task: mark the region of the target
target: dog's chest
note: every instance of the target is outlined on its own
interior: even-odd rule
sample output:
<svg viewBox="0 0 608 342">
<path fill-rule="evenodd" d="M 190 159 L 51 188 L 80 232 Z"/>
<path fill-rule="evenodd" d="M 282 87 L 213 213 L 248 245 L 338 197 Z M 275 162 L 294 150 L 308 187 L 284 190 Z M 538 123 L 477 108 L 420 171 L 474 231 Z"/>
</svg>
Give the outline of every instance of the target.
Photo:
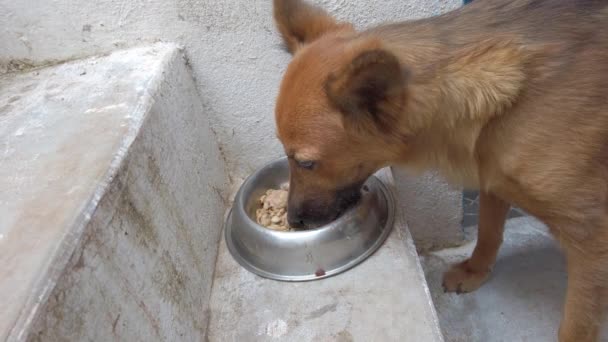
<svg viewBox="0 0 608 342">
<path fill-rule="evenodd" d="M 449 183 L 454 186 L 460 186 L 467 189 L 479 189 L 479 179 L 477 169 L 478 168 L 471 163 L 464 163 L 457 166 L 452 164 L 440 166 L 439 165 L 438 169 L 440 173 L 447 181 Z"/>
<path fill-rule="evenodd" d="M 477 189 L 480 187 L 476 163 L 471 159 L 467 161 L 461 160 L 457 163 L 454 163 L 445 158 L 424 158 L 427 160 L 417 160 L 417 162 L 411 163 L 407 163 L 404 167 L 411 172 L 415 174 L 421 174 L 427 171 L 432 170 L 436 171 L 451 185 L 455 187 L 462 187 L 468 189 Z"/>
<path fill-rule="evenodd" d="M 410 154 L 409 159 L 406 163 L 409 168 L 419 173 L 430 170 L 435 170 L 445 178 L 447 182 L 454 186 L 463 187 L 469 189 L 479 189 L 479 180 L 478 167 L 474 152 L 475 138 L 478 132 L 464 132 L 453 131 L 445 134 L 438 133 L 435 137 L 442 137 L 442 139 L 426 139 L 420 142 L 415 150 L 417 152 Z M 447 139 L 444 137 L 450 137 L 453 139 Z"/>
</svg>

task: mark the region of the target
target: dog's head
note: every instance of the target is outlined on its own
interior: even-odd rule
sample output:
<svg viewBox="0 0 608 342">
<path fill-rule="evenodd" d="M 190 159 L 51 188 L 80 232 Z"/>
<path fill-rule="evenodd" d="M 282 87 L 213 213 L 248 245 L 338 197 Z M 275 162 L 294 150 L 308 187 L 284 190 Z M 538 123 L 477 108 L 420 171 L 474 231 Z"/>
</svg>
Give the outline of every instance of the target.
<svg viewBox="0 0 608 342">
<path fill-rule="evenodd" d="M 393 144 L 406 96 L 406 73 L 395 56 L 385 49 L 377 39 L 358 35 L 350 24 L 338 23 L 324 11 L 301 0 L 274 0 L 274 14 L 279 30 L 289 51 L 294 55 L 282 82 L 276 108 L 276 119 L 278 134 L 289 160 L 291 177 L 288 210 L 288 219 L 291 226 L 298 228 L 309 228 L 330 222 L 358 201 L 361 187 L 367 178 L 380 168 L 389 164 L 399 144 Z"/>
</svg>

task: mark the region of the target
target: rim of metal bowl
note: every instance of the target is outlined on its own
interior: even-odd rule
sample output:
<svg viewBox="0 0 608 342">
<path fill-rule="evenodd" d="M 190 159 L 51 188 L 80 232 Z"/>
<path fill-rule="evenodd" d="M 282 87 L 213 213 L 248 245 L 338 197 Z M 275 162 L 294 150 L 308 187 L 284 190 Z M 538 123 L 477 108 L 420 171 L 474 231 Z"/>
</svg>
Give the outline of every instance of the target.
<svg viewBox="0 0 608 342">
<path fill-rule="evenodd" d="M 227 246 L 230 253 L 237 263 L 248 271 L 264 278 L 280 281 L 289 282 L 304 282 L 325 279 L 342 273 L 360 264 L 376 252 L 384 243 L 394 228 L 395 210 L 395 201 L 392 193 L 387 187 L 384 182 L 374 175 L 370 176 L 378 183 L 379 188 L 387 203 L 387 219 L 382 232 L 371 247 L 357 257 L 337 268 L 330 270 L 325 270 L 325 275 L 319 276 L 314 274 L 298 276 L 290 275 L 281 275 L 265 271 L 255 266 L 240 255 L 232 240 L 232 226 L 231 224 L 232 220 L 233 208 L 230 208 L 224 224 L 224 235 Z M 272 231 L 272 233 L 279 234 L 302 234 L 318 232 L 329 227 L 323 226 L 316 229 L 298 232 L 286 232 Z M 266 229 L 255 222 L 257 228 Z"/>
</svg>

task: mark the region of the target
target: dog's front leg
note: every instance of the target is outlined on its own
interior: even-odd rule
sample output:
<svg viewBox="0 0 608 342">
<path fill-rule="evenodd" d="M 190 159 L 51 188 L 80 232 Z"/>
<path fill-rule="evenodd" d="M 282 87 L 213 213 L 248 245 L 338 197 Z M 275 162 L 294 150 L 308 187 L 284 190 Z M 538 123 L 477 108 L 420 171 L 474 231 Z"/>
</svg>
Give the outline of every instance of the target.
<svg viewBox="0 0 608 342">
<path fill-rule="evenodd" d="M 444 290 L 448 292 L 455 292 L 460 293 L 473 291 L 480 287 L 487 279 L 495 262 L 498 251 L 503 239 L 504 224 L 510 205 L 492 194 L 480 192 L 480 202 L 478 232 L 478 239 L 472 255 L 468 260 L 452 266 L 452 268 L 444 274 L 443 283 Z"/>
</svg>

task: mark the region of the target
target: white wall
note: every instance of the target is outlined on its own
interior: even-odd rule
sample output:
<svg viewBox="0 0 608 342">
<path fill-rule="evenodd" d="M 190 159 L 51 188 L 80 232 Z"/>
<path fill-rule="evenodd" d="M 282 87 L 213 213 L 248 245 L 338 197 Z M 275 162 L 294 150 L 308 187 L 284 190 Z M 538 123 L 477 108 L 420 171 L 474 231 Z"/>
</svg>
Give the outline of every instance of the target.
<svg viewBox="0 0 608 342">
<path fill-rule="evenodd" d="M 229 170 L 237 177 L 243 177 L 269 159 L 280 155 L 281 150 L 274 134 L 274 104 L 281 76 L 290 58 L 282 49 L 272 21 L 270 0 L 107 0 L 89 1 L 67 0 L 0 0 L 0 63 L 5 69 L 10 60 L 14 65 L 61 60 L 107 52 L 114 49 L 161 40 L 184 44 L 200 92 L 223 150 Z M 394 0 L 378 1 L 356 0 L 315 0 L 341 19 L 347 19 L 362 27 L 385 21 L 397 21 L 409 18 L 433 15 L 461 5 L 461 0 Z"/>
<path fill-rule="evenodd" d="M 274 105 L 281 77 L 290 57 L 283 49 L 271 16 L 271 0 L 107 0 L 89 1 L 67 0 L 0 0 L 0 74 L 9 65 L 37 64 L 107 52 L 119 48 L 155 41 L 169 41 L 183 44 L 207 113 L 210 117 L 228 168 L 233 178 L 243 178 L 269 160 L 281 155 L 282 151 L 274 133 Z M 401 189 L 416 191 L 402 196 L 413 235 L 419 246 L 436 245 L 443 237 L 449 245 L 459 240 L 461 207 L 458 196 L 435 177 L 413 178 L 397 176 L 397 183 L 410 182 Z M 438 14 L 461 5 L 461 0 L 392 0 L 378 1 L 356 0 L 314 0 L 341 19 L 351 21 L 361 28 L 387 21 L 395 21 Z M 427 203 L 435 203 L 431 210 Z"/>
</svg>

